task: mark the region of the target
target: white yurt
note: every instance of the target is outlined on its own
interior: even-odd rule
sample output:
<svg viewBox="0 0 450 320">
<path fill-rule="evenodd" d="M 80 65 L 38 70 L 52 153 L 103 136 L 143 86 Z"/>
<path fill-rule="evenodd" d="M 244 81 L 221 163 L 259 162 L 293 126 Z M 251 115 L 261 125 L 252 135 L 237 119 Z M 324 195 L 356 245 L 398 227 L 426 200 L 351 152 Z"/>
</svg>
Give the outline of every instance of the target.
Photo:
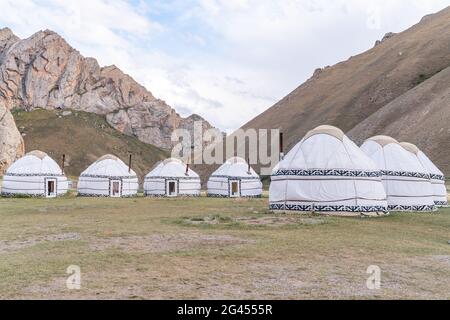
<svg viewBox="0 0 450 320">
<path fill-rule="evenodd" d="M 395 139 L 385 136 L 376 136 L 365 141 L 361 148 L 376 164 L 382 172 L 383 176 L 382 180 L 388 197 L 388 207 L 390 211 L 431 211 L 435 209 L 434 204 L 433 193 L 429 175 L 427 171 L 422 165 L 415 155 L 404 149 Z"/>
<path fill-rule="evenodd" d="M 150 172 L 146 175 L 144 183 L 144 193 L 146 196 L 161 197 L 176 197 L 181 196 L 185 197 L 188 196 L 193 197 L 200 196 L 201 184 L 200 178 L 198 174 L 189 168 L 189 166 L 185 164 L 180 160 L 175 158 L 170 158 L 161 162 Z"/>
<path fill-rule="evenodd" d="M 404 142 L 400 144 L 408 151 L 414 154 L 418 159 L 422 165 L 430 175 L 430 179 L 432 187 L 433 193 L 434 202 L 436 206 L 446 206 L 448 203 L 447 196 L 447 192 L 445 184 L 445 176 L 433 162 L 416 146 L 413 144 Z"/>
<path fill-rule="evenodd" d="M 67 193 L 68 189 L 68 181 L 59 165 L 45 153 L 41 151 L 33 151 L 28 153 L 23 157 L 11 165 L 3 177 L 2 192 L 2 196 L 15 196 L 19 195 L 28 196 L 53 198 Z"/>
<path fill-rule="evenodd" d="M 211 175 L 207 183 L 208 197 L 228 197 L 232 198 L 247 197 L 261 197 L 262 193 L 262 183 L 259 176 L 244 159 L 238 157 L 234 157 L 228 160 Z"/>
<path fill-rule="evenodd" d="M 79 196 L 94 197 L 131 197 L 136 195 L 138 190 L 138 179 L 136 173 L 120 159 L 113 155 L 104 155 L 86 169 L 84 172 L 82 172 L 79 178 L 77 187 Z"/>
<path fill-rule="evenodd" d="M 340 129 L 330 126 L 320 126 L 308 133 L 284 158 L 278 165 L 271 178 L 269 202 L 271 210 L 275 212 L 313 212 L 347 216 L 362 215 L 384 215 L 387 211 L 387 201 L 381 178 L 381 173 L 373 161 L 361 151 L 359 147 L 346 136 Z"/>
</svg>

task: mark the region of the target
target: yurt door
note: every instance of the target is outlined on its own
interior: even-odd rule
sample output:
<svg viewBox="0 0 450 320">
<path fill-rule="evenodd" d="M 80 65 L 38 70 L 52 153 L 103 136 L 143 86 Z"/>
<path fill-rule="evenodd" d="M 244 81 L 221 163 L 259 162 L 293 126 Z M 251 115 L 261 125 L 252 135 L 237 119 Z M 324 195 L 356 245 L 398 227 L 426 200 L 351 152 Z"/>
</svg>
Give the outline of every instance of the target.
<svg viewBox="0 0 450 320">
<path fill-rule="evenodd" d="M 111 180 L 110 183 L 110 196 L 113 197 L 121 197 L 121 181 L 119 180 Z"/>
<path fill-rule="evenodd" d="M 240 197 L 240 190 L 239 181 L 237 180 L 230 180 L 229 183 L 230 197 Z"/>
<path fill-rule="evenodd" d="M 166 183 L 166 196 L 171 197 L 176 197 L 178 194 L 178 186 L 177 188 L 178 181 L 174 180 L 167 180 Z"/>
<path fill-rule="evenodd" d="M 56 186 L 57 180 L 55 179 L 46 179 L 46 189 L 45 187 L 46 197 L 48 198 L 52 198 L 56 197 Z"/>
</svg>

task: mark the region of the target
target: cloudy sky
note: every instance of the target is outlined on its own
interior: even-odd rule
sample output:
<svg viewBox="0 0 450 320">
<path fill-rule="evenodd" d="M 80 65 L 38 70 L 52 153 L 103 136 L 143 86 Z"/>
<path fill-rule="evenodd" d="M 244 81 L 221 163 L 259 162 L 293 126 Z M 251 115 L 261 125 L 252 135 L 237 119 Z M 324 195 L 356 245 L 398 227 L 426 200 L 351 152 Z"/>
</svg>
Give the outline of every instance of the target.
<svg viewBox="0 0 450 320">
<path fill-rule="evenodd" d="M 80 0 L 76 1 L 58 0 L 0 0 L 0 27 L 8 26 L 20 37 L 25 38 L 42 29 L 55 30 L 84 55 L 97 58 L 102 65 L 114 64 L 143 84 L 157 97 L 166 101 L 184 116 L 194 113 L 199 114 L 221 129 L 227 131 L 237 128 L 272 105 L 311 76 L 316 68 L 334 64 L 373 46 L 374 42 L 390 31 L 399 32 L 418 22 L 422 16 L 442 9 L 450 5 L 450 0 L 221 0 Z"/>
</svg>

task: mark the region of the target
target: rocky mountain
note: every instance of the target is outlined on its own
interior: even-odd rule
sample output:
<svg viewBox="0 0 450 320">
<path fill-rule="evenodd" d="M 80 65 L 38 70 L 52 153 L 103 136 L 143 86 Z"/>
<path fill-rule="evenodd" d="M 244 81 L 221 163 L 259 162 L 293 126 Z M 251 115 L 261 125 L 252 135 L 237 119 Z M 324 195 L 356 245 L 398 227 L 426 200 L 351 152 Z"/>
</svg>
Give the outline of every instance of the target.
<svg viewBox="0 0 450 320">
<path fill-rule="evenodd" d="M 3 172 L 4 168 L 6 168 L 13 162 L 22 156 L 23 156 L 25 148 L 23 139 L 17 128 L 13 117 L 10 111 L 0 102 L 0 174 L 4 173 Z"/>
<path fill-rule="evenodd" d="M 283 131 L 288 149 L 292 147 L 311 129 L 323 123 L 338 126 L 360 142 L 374 134 L 389 134 L 397 139 L 412 142 L 428 153 L 431 158 L 443 170 L 450 175 L 450 120 L 450 100 L 449 95 L 450 79 L 448 75 L 450 64 L 450 7 L 438 13 L 425 17 L 421 22 L 407 30 L 397 34 L 390 33 L 372 49 L 337 65 L 317 70 L 313 77 L 300 86 L 272 107 L 246 124 L 243 128 L 278 128 Z"/>
<path fill-rule="evenodd" d="M 142 86 L 115 66 L 100 67 L 96 59 L 84 57 L 56 33 L 48 30 L 39 32 L 26 39 L 22 40 L 15 36 L 9 28 L 0 29 L 0 99 L 8 110 L 16 108 L 30 111 L 39 108 L 51 110 L 67 109 L 93 113 L 104 116 L 110 125 L 122 133 L 135 136 L 141 141 L 165 149 L 171 148 L 172 144 L 170 140 L 172 132 L 178 128 L 193 130 L 193 120 L 204 120 L 204 129 L 211 128 L 210 124 L 196 114 L 185 119 L 163 101 L 156 98 Z"/>
</svg>

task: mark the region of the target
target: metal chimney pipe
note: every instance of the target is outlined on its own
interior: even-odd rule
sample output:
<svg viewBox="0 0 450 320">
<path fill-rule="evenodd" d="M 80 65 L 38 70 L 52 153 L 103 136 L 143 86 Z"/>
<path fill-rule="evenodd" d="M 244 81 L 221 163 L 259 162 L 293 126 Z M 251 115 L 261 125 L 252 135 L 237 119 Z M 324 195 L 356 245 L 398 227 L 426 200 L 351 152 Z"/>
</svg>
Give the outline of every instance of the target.
<svg viewBox="0 0 450 320">
<path fill-rule="evenodd" d="M 189 174 L 189 165 L 187 162 L 186 166 L 186 170 L 185 175 L 188 176 Z"/>
<path fill-rule="evenodd" d="M 279 153 L 280 157 L 280 161 L 283 160 L 284 156 L 284 152 L 283 139 L 283 134 L 284 133 L 280 132 L 279 139 L 279 149 L 280 147 Z"/>
<path fill-rule="evenodd" d="M 65 168 L 65 154 L 63 154 L 62 157 L 62 174 L 64 174 Z"/>
<path fill-rule="evenodd" d="M 247 160 L 248 166 L 248 172 L 250 175 L 251 172 L 250 159 L 248 156 Z"/>
<path fill-rule="evenodd" d="M 130 154 L 129 157 L 129 165 L 128 168 L 129 166 L 128 172 L 131 173 L 132 158 L 132 154 Z"/>
</svg>

